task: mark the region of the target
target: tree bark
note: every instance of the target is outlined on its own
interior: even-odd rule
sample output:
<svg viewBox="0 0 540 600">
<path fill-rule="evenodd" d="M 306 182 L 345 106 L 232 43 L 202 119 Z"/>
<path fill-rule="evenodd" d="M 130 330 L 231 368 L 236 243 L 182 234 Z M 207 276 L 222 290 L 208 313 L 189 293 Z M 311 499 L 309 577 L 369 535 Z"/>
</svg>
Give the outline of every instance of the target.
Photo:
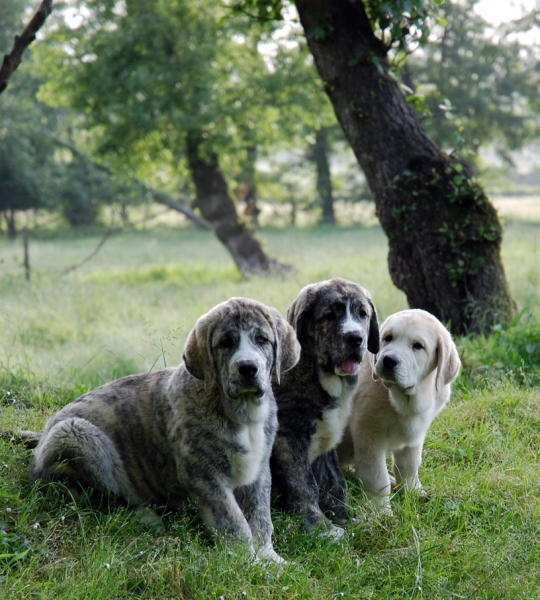
<svg viewBox="0 0 540 600">
<path fill-rule="evenodd" d="M 311 149 L 311 157 L 316 167 L 316 188 L 322 208 L 322 223 L 328 223 L 335 224 L 334 203 L 329 157 L 329 150 L 328 133 L 325 127 L 317 130 L 315 137 L 315 143 Z"/>
<path fill-rule="evenodd" d="M 249 226 L 253 229 L 259 228 L 259 222 L 258 218 L 260 213 L 260 209 L 257 205 L 257 190 L 255 178 L 255 166 L 257 155 L 257 147 L 253 145 L 246 148 L 246 158 L 240 178 L 242 183 L 239 187 L 237 197 L 245 204 L 244 214 Z"/>
<path fill-rule="evenodd" d="M 35 40 L 37 31 L 42 27 L 52 10 L 52 0 L 42 0 L 39 8 L 33 17 L 20 35 L 16 35 L 12 49 L 9 54 L 4 55 L 3 61 L 0 70 L 0 95 L 6 88 L 10 78 L 21 62 L 23 53 L 31 43 Z"/>
<path fill-rule="evenodd" d="M 7 234 L 9 238 L 16 238 L 17 232 L 15 221 L 15 211 L 11 209 L 7 209 L 3 211 L 3 212 L 7 230 Z"/>
<path fill-rule="evenodd" d="M 342 128 L 365 174 L 374 197 L 381 223 L 389 241 L 388 267 L 394 284 L 406 293 L 409 306 L 427 310 L 449 325 L 455 334 L 476 333 L 487 330 L 495 323 L 508 323 L 515 311 L 515 304 L 510 295 L 500 255 L 502 228 L 494 208 L 467 168 L 439 150 L 427 135 L 390 74 L 386 46 L 374 35 L 363 2 L 346 0 L 296 0 L 296 6 L 315 62 Z"/>
<path fill-rule="evenodd" d="M 282 274 L 292 270 L 290 266 L 282 264 L 267 255 L 264 251 L 259 241 L 239 218 L 233 201 L 229 195 L 226 182 L 221 171 L 215 154 L 202 154 L 201 149 L 201 140 L 197 134 L 189 134 L 187 141 L 187 153 L 188 163 L 196 190 L 196 199 L 195 206 L 199 208 L 204 218 L 212 224 L 216 235 L 221 242 L 225 245 L 243 276 L 248 277 L 259 274 Z"/>
</svg>

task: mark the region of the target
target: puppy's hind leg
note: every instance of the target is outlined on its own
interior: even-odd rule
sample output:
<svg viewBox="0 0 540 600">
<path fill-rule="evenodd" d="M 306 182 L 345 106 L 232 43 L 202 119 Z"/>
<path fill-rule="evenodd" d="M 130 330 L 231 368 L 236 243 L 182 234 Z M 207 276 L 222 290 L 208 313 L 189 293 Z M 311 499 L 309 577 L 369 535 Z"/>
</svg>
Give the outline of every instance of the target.
<svg viewBox="0 0 540 600">
<path fill-rule="evenodd" d="M 57 422 L 43 435 L 34 451 L 29 477 L 33 480 L 41 479 L 45 481 L 64 481 L 68 487 L 76 496 L 80 496 L 80 487 L 90 487 L 104 494 L 111 493 L 128 496 L 128 480 L 119 455 L 112 442 L 104 432 L 85 419 L 73 417 Z"/>
<path fill-rule="evenodd" d="M 39 442 L 42 436 L 42 432 L 37 432 L 25 430 L 15 433 L 13 436 L 14 440 L 22 442 L 27 448 L 35 448 Z"/>
</svg>

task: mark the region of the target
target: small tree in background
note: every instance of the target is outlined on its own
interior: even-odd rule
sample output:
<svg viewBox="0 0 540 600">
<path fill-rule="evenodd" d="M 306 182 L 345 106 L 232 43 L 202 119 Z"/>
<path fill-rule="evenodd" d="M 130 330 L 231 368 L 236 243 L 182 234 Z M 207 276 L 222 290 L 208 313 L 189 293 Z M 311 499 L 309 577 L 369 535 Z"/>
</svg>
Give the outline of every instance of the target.
<svg viewBox="0 0 540 600">
<path fill-rule="evenodd" d="M 14 212 L 39 208 L 44 206 L 44 195 L 40 186 L 39 176 L 36 172 L 36 164 L 30 148 L 19 139 L 12 136 L 0 137 L 0 212 L 4 218 L 9 236 L 14 238 L 17 233 L 17 229 Z"/>
<path fill-rule="evenodd" d="M 428 133 L 438 145 L 448 151 L 456 150 L 470 160 L 476 160 L 476 154 L 482 146 L 490 145 L 505 161 L 511 162 L 510 152 L 523 147 L 528 142 L 540 137 L 540 123 L 538 116 L 540 109 L 540 73 L 538 69 L 538 48 L 525 42 L 520 34 L 520 30 L 527 31 L 539 11 L 534 11 L 517 22 L 505 23 L 496 29 L 474 10 L 478 0 L 455 0 L 441 3 L 439 25 L 431 29 L 429 43 L 422 47 L 421 52 L 412 52 L 404 64 L 403 80 L 413 92 L 408 97 L 408 101 L 423 108 L 423 123 Z"/>
</svg>

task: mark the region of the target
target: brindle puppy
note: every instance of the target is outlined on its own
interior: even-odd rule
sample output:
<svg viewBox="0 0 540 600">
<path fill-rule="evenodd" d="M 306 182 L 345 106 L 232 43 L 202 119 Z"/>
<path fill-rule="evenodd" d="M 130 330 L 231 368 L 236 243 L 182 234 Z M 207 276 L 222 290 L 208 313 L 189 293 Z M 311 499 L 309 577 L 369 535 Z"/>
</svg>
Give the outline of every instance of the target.
<svg viewBox="0 0 540 600">
<path fill-rule="evenodd" d="M 279 427 L 274 444 L 271 460 L 272 480 L 283 506 L 304 516 L 306 528 L 311 531 L 323 524 L 323 534 L 339 539 L 344 534 L 343 529 L 332 525 L 322 512 L 329 510 L 337 521 L 344 522 L 348 520 L 346 501 L 346 484 L 335 449 L 343 434 L 350 411 L 352 394 L 356 389 L 361 362 L 367 349 L 375 354 L 379 347 L 379 336 L 377 314 L 368 292 L 359 285 L 338 277 L 304 287 L 288 309 L 287 318 L 296 331 L 302 349 L 299 363 L 284 375 L 280 385 L 274 387 L 278 410 Z"/>
<path fill-rule="evenodd" d="M 250 299 L 232 298 L 200 317 L 188 337 L 181 366 L 122 378 L 91 391 L 65 407 L 49 420 L 34 452 L 31 468 L 31 479 L 63 480 L 74 493 L 80 493 L 80 487 L 91 487 L 105 494 L 113 493 L 124 498 L 133 506 L 164 505 L 174 509 L 189 496 L 197 504 L 204 522 L 211 529 L 246 543 L 249 552 L 260 559 L 284 561 L 273 549 L 271 538 L 270 494 L 271 486 L 269 459 L 277 425 L 276 406 L 271 385 L 272 374 L 276 378 L 296 364 L 300 349 L 293 329 L 276 310 Z"/>
</svg>

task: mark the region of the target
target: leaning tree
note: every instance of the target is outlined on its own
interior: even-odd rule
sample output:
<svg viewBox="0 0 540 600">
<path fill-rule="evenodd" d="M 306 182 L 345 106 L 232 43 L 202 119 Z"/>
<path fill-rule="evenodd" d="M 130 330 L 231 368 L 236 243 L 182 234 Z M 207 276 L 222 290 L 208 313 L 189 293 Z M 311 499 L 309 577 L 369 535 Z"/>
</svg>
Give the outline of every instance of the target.
<svg viewBox="0 0 540 600">
<path fill-rule="evenodd" d="M 409 306 L 427 310 L 449 324 L 455 334 L 488 330 L 494 323 L 506 323 L 513 317 L 515 304 L 510 295 L 501 259 L 502 227 L 495 210 L 467 165 L 441 151 L 427 135 L 417 115 L 408 103 L 390 66 L 389 55 L 394 40 L 408 31 L 422 31 L 428 17 L 429 2 L 418 3 L 402 0 L 386 4 L 378 0 L 296 0 L 295 4 L 315 63 L 342 129 L 365 174 L 375 201 L 381 224 L 389 240 L 388 266 L 394 284 L 405 292 Z M 278 17 L 282 6 L 280 1 L 248 0 L 238 8 L 269 18 Z"/>
<path fill-rule="evenodd" d="M 88 130 L 85 139 L 86 146 L 117 170 L 141 176 L 155 183 L 157 173 L 169 172 L 169 179 L 181 180 L 178 174 L 191 176 L 196 194 L 196 206 L 229 252 L 243 275 L 286 272 L 291 269 L 268 255 L 247 224 L 238 216 L 235 205 L 229 194 L 218 155 L 241 144 L 234 132 L 241 129 L 235 121 L 242 112 L 250 114 L 249 129 L 255 130 L 260 110 L 264 107 L 256 85 L 239 86 L 239 63 L 249 55 L 231 37 L 235 32 L 222 32 L 211 2 L 158 3 L 151 0 L 128 0 L 121 5 L 111 0 L 91 0 L 80 14 L 81 24 L 62 28 L 60 12 L 55 34 L 48 37 L 47 57 L 42 56 L 41 67 L 56 75 L 40 91 L 42 98 L 54 105 L 66 105 L 80 110 Z M 248 64 L 254 73 L 263 61 L 259 57 L 259 64 Z M 46 0 L 49 11 L 53 0 Z M 176 202 L 165 202 L 174 209 Z"/>
</svg>

